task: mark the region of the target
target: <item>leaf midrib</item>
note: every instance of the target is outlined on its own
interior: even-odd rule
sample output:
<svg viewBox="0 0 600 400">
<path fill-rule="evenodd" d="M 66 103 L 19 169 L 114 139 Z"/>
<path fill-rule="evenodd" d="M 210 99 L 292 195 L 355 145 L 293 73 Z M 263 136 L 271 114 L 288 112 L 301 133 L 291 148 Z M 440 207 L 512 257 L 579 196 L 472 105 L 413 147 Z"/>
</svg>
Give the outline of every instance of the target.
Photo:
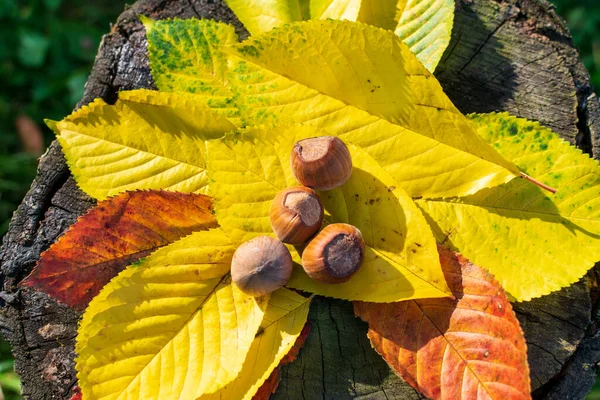
<svg viewBox="0 0 600 400">
<path fill-rule="evenodd" d="M 463 203 L 448 201 L 443 200 L 445 199 L 423 199 L 422 202 L 437 203 L 445 204 L 453 206 L 473 207 L 485 209 L 492 209 L 504 211 L 511 211 L 520 212 L 525 214 L 544 215 L 570 220 L 579 220 L 600 223 L 600 220 L 581 217 L 563 216 L 565 215 L 554 213 L 511 208 L 507 207 L 494 206 L 484 205 L 472 203 Z"/>
<path fill-rule="evenodd" d="M 121 399 L 122 397 L 128 390 L 137 377 L 139 377 L 152 361 L 158 357 L 162 352 L 181 331 L 187 327 L 189 323 L 200 311 L 204 305 L 214 294 L 218 288 L 222 285 L 226 278 L 230 276 L 230 273 L 226 273 L 215 285 L 212 290 L 208 293 L 203 301 L 199 304 L 197 308 L 173 334 L 171 337 L 171 340 L 166 341 L 164 345 L 159 349 L 156 352 L 149 360 L 133 377 L 126 387 L 121 390 L 119 395 L 117 399 Z M 178 395 L 181 396 L 181 393 Z"/>
<path fill-rule="evenodd" d="M 274 71 L 256 62 L 244 58 L 230 49 L 232 46 L 220 46 L 220 49 L 230 55 L 241 59 L 248 63 L 270 72 L 276 74 L 316 92 L 321 95 L 340 102 L 346 107 L 350 107 L 357 110 L 364 112 L 371 116 L 379 119 L 414 133 L 421 137 L 429 139 L 437 143 L 444 145 L 457 151 L 458 152 L 463 153 L 489 164 L 494 165 L 511 174 L 515 177 L 518 176 L 505 167 L 501 165 L 464 150 L 459 149 L 449 144 L 440 141 L 434 137 L 428 136 L 386 119 L 348 103 L 346 101 L 339 99 L 296 80 L 284 73 Z M 456 114 L 461 114 L 458 110 L 454 111 L 452 110 L 444 109 L 442 110 Z M 406 77 L 421 76 L 424 76 L 420 74 L 410 74 L 406 73 Z M 437 107 L 419 104 L 414 104 L 417 106 L 439 108 Z M 489 146 L 489 145 L 482 138 L 481 143 Z M 230 85 L 222 85 L 229 89 L 230 89 Z M 271 107 L 268 104 L 265 108 Z M 474 130 L 474 135 L 478 135 Z M 376 159 L 377 164 L 381 166 Z M 237 108 L 240 109 L 239 105 Z"/>
<path fill-rule="evenodd" d="M 206 171 L 206 165 L 202 167 L 198 166 L 194 164 L 190 164 L 189 162 L 169 157 L 165 155 L 157 154 L 153 152 L 141 149 L 138 147 L 128 145 L 118 142 L 104 138 L 100 138 L 96 136 L 78 131 L 73 130 L 69 129 L 64 130 L 78 135 L 79 135 L 95 139 L 101 142 L 105 142 L 131 149 L 158 157 L 175 162 L 181 164 L 189 166 L 201 170 L 198 172 Z M 189 138 L 195 143 L 197 139 L 193 138 Z M 207 161 L 204 159 L 205 165 Z"/>
</svg>

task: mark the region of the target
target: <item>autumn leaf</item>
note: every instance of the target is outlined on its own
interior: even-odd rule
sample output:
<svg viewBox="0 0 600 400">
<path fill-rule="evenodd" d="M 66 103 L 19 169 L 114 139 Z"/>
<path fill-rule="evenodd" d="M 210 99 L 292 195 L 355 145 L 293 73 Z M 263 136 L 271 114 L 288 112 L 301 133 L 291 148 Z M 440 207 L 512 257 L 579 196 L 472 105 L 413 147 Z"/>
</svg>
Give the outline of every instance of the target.
<svg viewBox="0 0 600 400">
<path fill-rule="evenodd" d="M 220 137 L 234 128 L 230 121 L 212 112 L 195 96 L 183 93 L 176 94 L 145 90 L 121 92 L 115 105 L 109 105 L 99 98 L 59 122 L 47 121 L 48 126 L 54 130 L 61 145 L 71 171 L 81 189 L 89 195 L 100 200 L 128 190 L 145 189 L 165 189 L 183 192 L 201 192 L 205 185 L 205 157 L 204 140 Z"/>
<path fill-rule="evenodd" d="M 235 46 L 221 46 L 222 50 L 231 55 L 229 84 L 235 92 L 243 121 L 247 124 L 267 124 L 302 123 L 317 127 L 365 149 L 399 184 L 412 197 L 439 197 L 463 195 L 508 181 L 520 173 L 514 165 L 503 158 L 477 135 L 467 120 L 452 104 L 437 81 L 393 33 L 358 23 L 334 21 L 309 21 L 289 25 L 249 39 Z"/>
<path fill-rule="evenodd" d="M 434 71 L 444 51 L 449 43 L 453 24 L 454 0 L 286 0 L 226 0 L 228 5 L 252 35 L 265 32 L 291 22 L 313 19 L 333 19 L 363 22 L 393 31 L 408 45 L 411 50 L 430 71 Z"/>
<path fill-rule="evenodd" d="M 501 186 L 485 190 L 464 198 L 423 200 L 417 202 L 427 215 L 438 239 L 446 241 L 474 262 L 493 273 L 506 290 L 518 300 L 529 300 L 570 285 L 580 279 L 600 258 L 600 167 L 598 163 L 538 123 L 516 118 L 504 113 L 471 116 L 472 122 L 482 137 L 508 159 L 512 160 L 526 173 L 559 190 L 553 195 L 522 179 L 518 179 Z"/>
<path fill-rule="evenodd" d="M 223 84 L 234 94 L 230 97 L 203 95 L 198 97 L 217 112 L 230 118 L 240 126 L 304 123 L 315 126 L 365 149 L 398 183 L 412 197 L 442 197 L 472 194 L 483 188 L 507 182 L 520 173 L 513 164 L 504 159 L 478 136 L 465 118 L 450 101 L 435 78 L 393 33 L 358 23 L 334 21 L 311 21 L 287 25 L 234 46 L 218 39 L 211 43 L 230 56 L 225 80 L 216 73 L 211 85 Z M 148 36 L 151 48 L 169 49 L 173 41 L 168 33 Z M 185 43 L 195 42 L 194 52 L 202 41 L 191 35 L 195 28 L 185 28 L 187 38 L 178 40 L 180 52 L 186 51 Z M 153 56 L 159 49 L 149 54 L 154 71 L 166 65 L 168 71 L 175 71 L 172 62 Z M 151 28 L 168 32 L 170 22 L 155 21 Z M 193 68 L 205 69 L 197 75 L 208 76 L 214 71 L 198 62 Z M 170 84 L 164 84 L 160 90 L 173 90 Z M 178 21 L 179 26 L 199 22 Z M 187 83 L 194 86 L 195 78 L 191 77 Z"/>
<path fill-rule="evenodd" d="M 268 400 L 272 394 L 274 394 L 279 384 L 281 377 L 280 378 L 281 367 L 295 361 L 307 338 L 310 331 L 311 325 L 308 321 L 303 328 L 302 331 L 296 340 L 293 346 L 290 350 L 282 359 L 278 367 L 274 370 L 266 381 L 265 381 L 252 398 L 252 400 Z"/>
<path fill-rule="evenodd" d="M 128 265 L 148 255 L 153 251 L 195 231 L 214 228 L 217 224 L 209 197 L 201 195 L 159 191 L 140 191 L 125 193 L 101 202 L 71 226 L 67 233 L 42 254 L 40 260 L 29 276 L 21 282 L 21 286 L 30 287 L 44 292 L 61 302 L 78 309 L 84 309 L 92 298 L 97 295 L 101 288 Z"/>
<path fill-rule="evenodd" d="M 82 400 L 82 394 L 78 386 L 76 384 L 71 391 L 72 395 L 69 399 L 70 400 Z"/>
<path fill-rule="evenodd" d="M 232 92 L 224 84 L 227 67 L 227 57 L 218 50 L 217 46 L 237 43 L 237 37 L 233 26 L 211 20 L 187 19 L 189 20 L 173 19 L 156 21 L 140 16 L 145 28 L 148 42 L 148 56 L 151 61 L 151 69 L 155 84 L 161 91 L 172 92 L 187 92 L 206 97 L 211 101 L 211 107 L 215 109 L 223 108 L 221 114 L 235 120 L 239 113 L 235 108 L 230 107 Z M 219 103 L 223 107 L 216 107 Z"/>
<path fill-rule="evenodd" d="M 381 302 L 396 301 L 412 298 L 449 296 L 449 292 L 440 268 L 435 242 L 424 218 L 412 201 L 366 152 L 350 144 L 354 171 L 349 181 L 340 188 L 320 193 L 325 209 L 327 223 L 341 222 L 351 224 L 360 229 L 367 246 L 364 264 L 349 281 L 334 286 L 312 280 L 298 264 L 287 286 L 312 293 L 345 299 Z M 299 184 L 293 178 L 290 167 L 290 155 L 295 142 L 303 138 L 322 135 L 313 127 L 278 127 L 270 130 L 250 129 L 228 136 L 224 139 L 207 142 L 210 195 L 214 197 L 215 213 L 223 230 L 240 234 L 246 240 L 259 235 L 273 235 L 269 219 L 269 210 L 274 197 L 281 189 Z M 300 262 L 299 249 L 289 246 L 295 261 Z"/>
<path fill-rule="evenodd" d="M 88 400 L 126 398 L 155 399 L 194 399 L 204 394 L 213 393 L 237 378 L 265 314 L 269 297 L 256 298 L 246 295 L 230 283 L 229 272 L 231 259 L 235 248 L 234 241 L 217 228 L 209 231 L 200 231 L 158 250 L 147 258 L 140 265 L 128 267 L 109 283 L 91 302 L 83 316 L 78 332 L 76 347 L 78 379 L 84 398 Z"/>
<path fill-rule="evenodd" d="M 304 329 L 308 314 L 311 298 L 306 298 L 290 290 L 283 288 L 272 293 L 262 323 L 249 351 L 237 379 L 213 394 L 202 396 L 199 400 L 233 399 L 256 400 L 255 394 L 271 390 L 277 387 L 278 380 L 271 378 L 272 374 L 276 375 L 281 365 L 293 361 L 303 342 L 307 333 Z M 264 384 L 268 385 L 263 389 Z"/>
<path fill-rule="evenodd" d="M 448 283 L 457 299 L 427 299 L 385 304 L 355 302 L 355 314 L 370 324 L 368 336 L 375 350 L 383 357 L 393 370 L 403 377 L 409 384 L 430 399 L 483 398 L 508 400 L 517 399 L 530 399 L 530 383 L 526 344 L 522 331 L 506 295 L 492 275 L 459 255 L 440 247 L 440 260 Z"/>
</svg>

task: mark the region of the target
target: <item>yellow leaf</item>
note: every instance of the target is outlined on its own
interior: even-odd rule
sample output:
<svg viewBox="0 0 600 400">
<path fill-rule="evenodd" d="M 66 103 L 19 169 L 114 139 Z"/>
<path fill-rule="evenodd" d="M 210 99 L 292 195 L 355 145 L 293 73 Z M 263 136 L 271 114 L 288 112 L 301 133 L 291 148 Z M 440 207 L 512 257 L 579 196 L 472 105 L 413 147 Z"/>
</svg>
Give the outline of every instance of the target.
<svg viewBox="0 0 600 400">
<path fill-rule="evenodd" d="M 202 97 L 216 111 L 220 114 L 233 119 L 237 116 L 237 109 L 232 107 L 231 92 L 225 85 L 225 76 L 227 68 L 227 60 L 224 54 L 217 49 L 218 45 L 229 45 L 237 43 L 238 39 L 233 26 L 212 20 L 204 19 L 179 19 L 153 20 L 140 16 L 145 28 L 148 42 L 148 51 L 153 79 L 160 91 L 173 92 L 189 92 Z"/>
<path fill-rule="evenodd" d="M 342 20 L 357 21 L 359 14 L 363 9 L 363 7 L 369 7 L 371 0 L 310 0 L 310 15 L 311 19 L 335 19 Z M 391 10 L 387 10 L 391 12 L 391 16 L 393 19 L 394 14 Z"/>
<path fill-rule="evenodd" d="M 59 122 L 48 121 L 48 125 L 54 130 L 66 156 L 67 162 L 81 189 L 92 197 L 100 200 L 127 190 L 146 189 L 166 189 L 184 192 L 201 192 L 205 185 L 205 140 L 220 137 L 235 127 L 230 121 L 215 114 L 193 95 L 168 93 L 146 90 L 120 92 L 120 98 L 115 105 L 109 105 L 99 98 Z"/>
<path fill-rule="evenodd" d="M 550 130 L 537 123 L 501 113 L 497 114 L 475 115 L 471 118 L 480 135 L 507 158 L 514 161 L 523 171 L 546 184 L 558 189 L 553 195 L 522 179 L 516 179 L 502 186 L 485 190 L 464 198 L 444 200 L 421 200 L 417 202 L 427 214 L 438 240 L 445 239 L 473 262 L 488 269 L 517 300 L 527 300 L 544 295 L 576 282 L 600 259 L 600 167 L 596 161 L 561 139 Z"/>
<path fill-rule="evenodd" d="M 76 347 L 79 385 L 85 399 L 194 399 L 204 394 L 215 392 L 236 378 L 263 319 L 268 298 L 254 298 L 243 293 L 230 283 L 229 274 L 230 261 L 235 248 L 228 236 L 218 229 L 195 233 L 155 252 L 139 265 L 130 266 L 110 282 L 90 304 L 85 313 L 79 328 Z"/>
<path fill-rule="evenodd" d="M 336 21 L 310 21 L 287 25 L 223 50 L 231 54 L 229 84 L 235 92 L 245 124 L 267 124 L 304 123 L 323 129 L 365 149 L 398 183 L 412 197 L 424 196 L 432 198 L 472 194 L 483 188 L 507 182 L 520 173 L 515 166 L 501 156 L 478 136 L 467 120 L 455 107 L 444 93 L 439 83 L 393 33 L 362 24 Z"/>
<path fill-rule="evenodd" d="M 261 0 L 226 0 L 228 4 L 249 31 L 254 35 L 269 31 L 273 28 L 281 26 L 287 23 L 311 19 L 334 19 L 363 22 L 382 28 L 391 30 L 403 40 L 417 57 L 430 71 L 434 71 L 450 41 L 454 14 L 454 0 Z"/>
<path fill-rule="evenodd" d="M 238 399 L 251 400 L 256 392 L 279 364 L 281 360 L 292 348 L 306 323 L 311 299 L 303 297 L 287 289 L 283 288 L 272 293 L 264 318 L 257 335 L 252 344 L 238 378 L 233 382 L 213 394 L 203 396 L 198 400 L 227 399 Z"/>
<path fill-rule="evenodd" d="M 297 264 L 288 286 L 313 293 L 345 299 L 375 302 L 390 302 L 415 298 L 442 297 L 450 295 L 439 262 L 435 240 L 421 213 L 412 201 L 366 152 L 350 144 L 354 168 L 352 178 L 340 188 L 321 193 L 328 223 L 341 222 L 352 224 L 361 230 L 367 246 L 364 265 L 348 282 L 336 285 L 329 285 L 315 282 L 306 275 L 301 267 Z M 266 131 L 250 130 L 207 143 L 210 184 L 210 193 L 215 199 L 215 212 L 223 230 L 243 233 L 245 240 L 258 235 L 273 235 L 269 220 L 269 210 L 276 193 L 285 187 L 297 185 L 290 170 L 290 155 L 294 144 L 298 139 L 322 135 L 312 127 L 278 127 Z M 297 249 L 289 247 L 296 262 L 300 259 Z"/>
<path fill-rule="evenodd" d="M 227 5 L 231 8 L 247 30 L 252 34 L 256 34 L 267 31 L 290 22 L 299 21 L 309 19 L 309 0 L 226 0 Z"/>
<path fill-rule="evenodd" d="M 434 72 L 450 41 L 454 19 L 455 0 L 399 0 L 397 6 L 401 16 L 397 17 L 397 24 L 394 31 L 425 66 L 429 71 Z M 379 0 L 372 0 L 374 4 L 379 4 Z"/>
</svg>

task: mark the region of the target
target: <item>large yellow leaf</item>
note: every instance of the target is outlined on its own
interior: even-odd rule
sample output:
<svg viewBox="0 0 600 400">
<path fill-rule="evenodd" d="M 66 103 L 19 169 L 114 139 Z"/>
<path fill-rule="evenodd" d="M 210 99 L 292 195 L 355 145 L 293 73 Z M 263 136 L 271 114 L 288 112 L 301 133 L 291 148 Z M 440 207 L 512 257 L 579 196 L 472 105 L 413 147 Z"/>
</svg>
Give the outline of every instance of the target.
<svg viewBox="0 0 600 400">
<path fill-rule="evenodd" d="M 457 199 L 419 200 L 419 204 L 429 217 L 439 240 L 446 240 L 472 261 L 492 272 L 506 290 L 519 300 L 526 300 L 544 295 L 576 282 L 600 257 L 600 167 L 597 162 L 537 123 L 513 117 L 505 113 L 477 115 L 471 117 L 481 136 L 530 175 L 558 189 L 554 196 L 524 180 L 517 179 L 498 187 L 481 191 L 474 195 Z"/>
<path fill-rule="evenodd" d="M 127 190 L 144 189 L 166 189 L 184 192 L 201 192 L 205 185 L 205 140 L 220 137 L 235 127 L 230 121 L 212 112 L 195 96 L 183 93 L 178 94 L 144 90 L 121 92 L 116 105 L 109 105 L 99 98 L 59 122 L 48 121 L 48 125 L 54 130 L 66 156 L 67 162 L 81 189 L 91 196 L 100 200 Z"/>
<path fill-rule="evenodd" d="M 251 34 L 258 34 L 272 29 L 290 22 L 300 21 L 310 19 L 310 0 L 226 0 L 227 5 L 229 6 Z"/>
<path fill-rule="evenodd" d="M 246 126 L 263 124 L 304 123 L 325 129 L 366 149 L 410 196 L 440 197 L 472 194 L 483 188 L 506 182 L 519 172 L 512 164 L 503 159 L 480 139 L 443 92 L 438 82 L 392 33 L 364 25 L 331 21 L 311 22 L 302 24 L 292 24 L 238 46 L 238 51 L 228 50 L 231 54 L 225 79 L 212 68 L 198 62 L 188 69 L 204 77 L 214 76 L 214 80 L 206 83 L 207 88 L 225 84 L 232 95 L 204 93 L 201 97 L 206 104 L 238 125 Z M 193 27 L 177 29 L 179 40 L 173 42 L 168 34 L 151 34 L 156 31 L 168 32 L 173 21 L 155 22 L 149 27 L 151 65 L 155 72 L 178 68 L 160 55 L 176 43 L 181 53 L 192 42 L 197 47 L 201 41 L 191 34 L 199 29 L 200 22 L 178 21 L 177 26 L 189 23 Z M 196 76 L 190 73 L 181 79 L 181 88 L 195 86 Z M 160 90 L 174 91 L 168 79 L 157 80 Z M 219 49 L 224 50 L 228 41 L 215 35 Z"/>
<path fill-rule="evenodd" d="M 515 166 L 501 156 L 478 136 L 467 120 L 450 101 L 437 81 L 393 33 L 364 24 L 335 21 L 309 21 L 287 25 L 251 39 L 236 46 L 221 48 L 230 54 L 229 84 L 235 92 L 242 118 L 247 125 L 294 123 L 305 123 L 330 132 L 365 149 L 399 184 L 411 196 L 442 197 L 472 194 L 483 188 L 505 183 L 520 173 Z"/>
<path fill-rule="evenodd" d="M 280 362 L 283 357 L 290 351 L 302 331 L 307 319 L 311 299 L 307 298 L 287 289 L 283 288 L 272 293 L 264 318 L 257 335 L 252 344 L 238 378 L 233 382 L 215 393 L 201 397 L 200 400 L 214 400 L 218 399 L 229 400 L 243 399 L 250 400 Z"/>
<path fill-rule="evenodd" d="M 393 31 L 404 41 L 430 71 L 434 71 L 444 51 L 449 43 L 452 29 L 454 13 L 454 0 L 266 0 L 227 0 L 227 3 L 252 34 L 263 33 L 287 23 L 311 19 L 336 19 L 362 22 Z"/>
<path fill-rule="evenodd" d="M 440 266 L 434 238 L 421 213 L 412 201 L 366 152 L 357 147 L 350 145 L 354 168 L 352 178 L 340 188 L 321 193 L 328 222 L 342 222 L 352 224 L 361 230 L 367 246 L 364 265 L 348 282 L 336 285 L 323 284 L 310 279 L 298 264 L 287 286 L 314 293 L 338 298 L 376 302 L 390 302 L 414 298 L 443 297 L 449 294 Z M 210 193 L 215 199 L 215 210 L 219 223 L 225 231 L 244 232 L 246 239 L 259 235 L 273 235 L 269 220 L 270 205 L 278 191 L 289 186 L 298 185 L 290 171 L 290 156 L 294 143 L 301 138 L 320 136 L 320 132 L 308 127 L 278 127 L 268 131 L 250 130 L 207 143 Z M 297 249 L 290 247 L 295 261 L 300 261 Z"/>
<path fill-rule="evenodd" d="M 207 393 L 213 393 L 235 379 L 240 371 L 265 313 L 268 298 L 254 298 L 244 294 L 230 283 L 229 274 L 230 261 L 235 248 L 228 236 L 218 229 L 196 233 L 155 252 L 139 265 L 130 266 L 110 282 L 89 305 L 79 327 L 76 348 L 79 385 L 85 399 L 193 399 Z"/>
<path fill-rule="evenodd" d="M 397 24 L 394 31 L 405 43 L 430 72 L 434 72 L 450 42 L 454 18 L 455 0 L 400 0 L 397 5 L 400 16 L 397 14 Z M 379 0 L 372 0 L 374 4 L 380 4 Z M 367 19 L 363 22 L 370 23 Z"/>
</svg>

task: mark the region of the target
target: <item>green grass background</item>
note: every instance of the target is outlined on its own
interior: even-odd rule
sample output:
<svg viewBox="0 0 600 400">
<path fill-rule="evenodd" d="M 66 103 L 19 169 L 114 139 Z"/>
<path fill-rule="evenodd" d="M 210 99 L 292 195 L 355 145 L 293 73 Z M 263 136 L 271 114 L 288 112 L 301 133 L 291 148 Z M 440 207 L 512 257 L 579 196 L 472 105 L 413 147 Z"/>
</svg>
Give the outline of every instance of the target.
<svg viewBox="0 0 600 400">
<path fill-rule="evenodd" d="M 46 146 L 53 138 L 51 133 L 43 124 L 44 117 L 59 120 L 70 112 L 81 96 L 102 35 L 110 30 L 110 25 L 124 9 L 124 0 L 81 1 L 77 0 L 0 0 L 0 238 L 5 234 L 12 214 L 29 188 L 36 171 L 37 156 L 25 152 L 15 126 L 15 118 L 20 115 L 27 115 L 42 128 Z M 592 77 L 592 84 L 600 89 L 600 0 L 554 0 L 557 11 L 566 19 L 582 58 Z M 0 386 L 7 400 L 20 399 L 18 377 L 13 370 L 13 363 L 8 344 L 0 340 Z M 600 399 L 600 385 L 589 394 L 588 399 Z"/>
</svg>

